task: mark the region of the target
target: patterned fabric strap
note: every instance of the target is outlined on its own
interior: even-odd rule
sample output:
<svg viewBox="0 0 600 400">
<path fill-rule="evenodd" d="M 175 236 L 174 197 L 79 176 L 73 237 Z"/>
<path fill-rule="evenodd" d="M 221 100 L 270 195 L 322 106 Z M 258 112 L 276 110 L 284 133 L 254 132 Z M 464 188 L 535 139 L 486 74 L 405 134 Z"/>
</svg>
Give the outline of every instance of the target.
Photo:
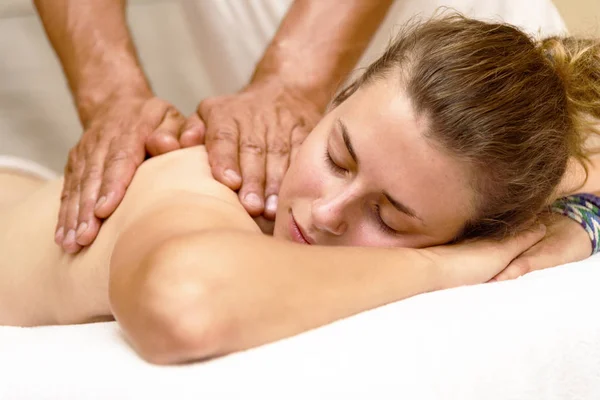
<svg viewBox="0 0 600 400">
<path fill-rule="evenodd" d="M 600 251 L 600 197 L 587 193 L 573 195 L 561 198 L 554 202 L 551 207 L 552 212 L 558 213 L 566 216 L 576 221 L 585 229 L 592 243 L 592 255 Z"/>
</svg>

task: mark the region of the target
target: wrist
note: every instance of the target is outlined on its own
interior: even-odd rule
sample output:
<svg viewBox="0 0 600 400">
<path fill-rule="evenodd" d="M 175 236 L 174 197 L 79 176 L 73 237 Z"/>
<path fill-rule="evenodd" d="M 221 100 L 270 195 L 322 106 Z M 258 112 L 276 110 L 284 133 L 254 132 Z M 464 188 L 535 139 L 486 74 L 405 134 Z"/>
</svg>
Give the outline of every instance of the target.
<svg viewBox="0 0 600 400">
<path fill-rule="evenodd" d="M 107 63 L 108 65 L 101 66 L 89 69 L 83 69 L 78 77 L 76 84 L 72 85 L 73 94 L 80 120 L 84 126 L 102 109 L 108 104 L 124 99 L 147 99 L 153 96 L 151 88 L 143 72 L 139 66 L 135 65 L 127 66 L 120 63 Z"/>
<path fill-rule="evenodd" d="M 428 289 L 427 292 L 446 289 L 457 286 L 453 283 L 455 279 L 452 273 L 452 269 L 444 268 L 444 260 L 445 256 L 437 251 L 438 247 L 431 247 L 427 248 L 410 249 L 414 252 L 414 262 L 422 272 L 421 274 L 424 278 L 425 285 Z"/>
<path fill-rule="evenodd" d="M 285 90 L 313 104 L 318 111 L 322 113 L 326 108 L 338 87 L 339 81 L 337 77 L 329 76 L 321 71 L 318 75 L 313 67 L 304 65 L 298 60 L 293 57 L 284 57 L 271 54 L 277 52 L 273 50 L 269 53 L 267 53 L 257 66 L 250 82 L 250 86 L 254 85 L 273 84 L 279 85 Z M 277 46 L 275 43 L 271 46 Z"/>
<path fill-rule="evenodd" d="M 131 85 L 118 87 L 110 88 L 106 87 L 97 89 L 92 88 L 78 92 L 75 98 L 78 114 L 81 122 L 84 127 L 88 125 L 96 116 L 104 111 L 109 107 L 122 107 L 129 103 L 130 104 L 138 103 L 149 99 L 154 95 L 149 87 Z"/>
</svg>

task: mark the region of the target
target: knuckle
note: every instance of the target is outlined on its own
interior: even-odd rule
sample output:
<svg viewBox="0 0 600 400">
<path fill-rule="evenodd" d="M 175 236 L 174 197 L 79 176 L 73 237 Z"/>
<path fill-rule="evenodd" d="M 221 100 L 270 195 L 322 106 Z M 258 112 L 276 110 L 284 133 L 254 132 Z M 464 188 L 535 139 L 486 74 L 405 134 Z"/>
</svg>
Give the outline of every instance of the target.
<svg viewBox="0 0 600 400">
<path fill-rule="evenodd" d="M 291 142 L 291 147 L 294 148 L 300 147 L 308 135 L 307 131 L 302 130 L 302 131 L 294 135 L 292 135 Z"/>
<path fill-rule="evenodd" d="M 128 161 L 132 161 L 133 157 L 130 151 L 121 148 L 114 151 L 108 156 L 108 162 L 113 163 L 127 163 Z"/>
<path fill-rule="evenodd" d="M 101 175 L 102 177 L 103 169 L 99 166 L 95 165 L 88 168 L 87 168 L 83 176 L 83 180 L 86 181 L 91 180 L 95 180 L 100 179 Z"/>
<path fill-rule="evenodd" d="M 74 147 L 69 151 L 68 155 L 68 159 L 67 166 L 68 167 L 72 168 L 73 165 L 77 163 L 78 155 L 77 157 L 78 149 L 75 147 Z"/>
<path fill-rule="evenodd" d="M 78 192 L 80 187 L 80 179 L 74 178 L 72 179 L 70 179 L 68 183 L 68 187 L 66 192 L 67 194 L 75 192 Z"/>
<path fill-rule="evenodd" d="M 291 146 L 289 142 L 282 140 L 273 140 L 268 143 L 267 148 L 267 152 L 273 155 L 280 156 L 284 156 L 290 153 L 291 149 Z"/>
<path fill-rule="evenodd" d="M 218 100 L 218 98 L 208 98 L 203 100 L 199 103 L 199 104 L 196 111 L 202 115 L 210 113 L 210 112 Z"/>
<path fill-rule="evenodd" d="M 169 104 L 167 111 L 167 116 L 176 119 L 183 118 L 183 116 L 174 106 L 170 105 Z"/>
<path fill-rule="evenodd" d="M 218 141 L 226 141 L 233 142 L 237 140 L 237 136 L 234 132 L 233 130 L 227 129 L 218 129 L 214 131 L 214 135 L 213 140 Z"/>
<path fill-rule="evenodd" d="M 263 156 L 265 153 L 265 145 L 259 141 L 255 139 L 246 138 L 241 141 L 240 148 L 241 152 L 249 153 L 258 156 Z"/>
</svg>

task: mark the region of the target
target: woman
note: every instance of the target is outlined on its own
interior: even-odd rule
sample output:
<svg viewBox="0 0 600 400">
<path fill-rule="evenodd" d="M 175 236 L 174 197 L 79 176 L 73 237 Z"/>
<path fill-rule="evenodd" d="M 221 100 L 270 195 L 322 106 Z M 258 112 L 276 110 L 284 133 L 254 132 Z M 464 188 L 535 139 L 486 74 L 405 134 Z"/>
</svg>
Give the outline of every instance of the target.
<svg viewBox="0 0 600 400">
<path fill-rule="evenodd" d="M 569 160 L 584 160 L 584 138 L 594 129 L 591 119 L 600 117 L 597 106 L 600 93 L 592 76 L 599 68 L 598 43 L 551 39 L 536 44 L 514 27 L 451 16 L 410 28 L 361 77 L 337 98 L 334 106 L 306 140 L 289 169 L 282 185 L 273 238 L 263 235 L 232 192 L 212 179 L 203 147 L 178 151 L 147 161 L 137 173 L 122 204 L 103 226 L 94 245 L 74 256 L 62 253 L 51 241 L 61 182 L 37 183 L 6 173 L 0 176 L 13 193 L 0 212 L 0 253 L 0 324 L 30 325 L 84 322 L 115 317 L 140 355 L 156 363 L 174 363 L 214 356 L 276 340 L 381 305 L 432 290 L 487 281 L 543 237 L 544 228 L 535 228 L 540 215 L 557 198 Z M 592 250 L 584 230 L 575 225 L 572 236 L 582 248 L 574 259 L 587 257 Z M 430 247 L 477 237 L 489 239 L 452 246 Z"/>
</svg>

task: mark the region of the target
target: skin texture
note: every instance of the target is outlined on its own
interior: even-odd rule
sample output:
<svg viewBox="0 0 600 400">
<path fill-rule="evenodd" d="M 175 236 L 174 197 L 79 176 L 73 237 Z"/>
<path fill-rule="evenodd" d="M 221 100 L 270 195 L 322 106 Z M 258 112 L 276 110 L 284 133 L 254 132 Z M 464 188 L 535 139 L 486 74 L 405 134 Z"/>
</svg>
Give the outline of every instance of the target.
<svg viewBox="0 0 600 400">
<path fill-rule="evenodd" d="M 97 234 L 103 219 L 109 216 L 120 202 L 137 168 L 147 155 L 157 155 L 180 148 L 177 135 L 186 119 L 170 104 L 154 96 L 144 73 L 139 64 L 125 21 L 125 0 L 102 0 L 91 2 L 82 2 L 71 0 L 36 0 L 35 4 L 51 43 L 61 62 L 72 93 L 83 129 L 82 139 L 70 152 L 66 166 L 60 210 L 54 236 L 56 242 L 68 253 L 76 252 L 93 241 Z M 155 136 L 151 141 L 146 145 L 146 141 Z"/>
<path fill-rule="evenodd" d="M 416 120 L 400 89 L 382 82 L 364 88 L 330 112 L 298 153 L 283 186 L 279 212 L 284 214 L 276 233 L 290 221 L 284 213 L 291 208 L 298 217 L 325 246 L 296 244 L 284 229 L 274 237 L 262 235 L 237 198 L 235 193 L 212 178 L 207 154 L 203 147 L 189 148 L 144 161 L 118 209 L 104 225 L 95 244 L 76 255 L 66 255 L 48 240 L 58 206 L 59 181 L 41 184 L 19 202 L 0 210 L 3 225 L 0 231 L 0 323 L 19 325 L 77 323 L 115 317 L 132 345 L 145 359 L 158 364 L 185 362 L 220 355 L 252 347 L 311 329 L 350 315 L 428 291 L 488 281 L 544 237 L 544 228 L 500 241 L 480 241 L 450 246 L 437 246 L 424 249 L 388 248 L 414 241 L 413 246 L 432 244 L 451 238 L 470 215 L 456 218 L 457 207 L 470 201 L 469 185 L 463 179 L 468 169 L 442 154 L 421 135 L 427 121 Z M 430 230 L 412 226 L 400 212 L 388 209 L 379 192 L 384 190 L 408 205 L 425 221 Z M 373 227 L 372 214 L 363 206 L 382 201 L 383 220 L 406 232 L 399 236 L 384 234 Z M 335 129 L 337 120 L 346 123 L 360 165 L 353 166 Z M 457 204 L 428 208 L 433 188 L 449 199 L 456 197 Z M 329 168 L 323 160 L 326 147 L 338 163 L 349 170 L 348 175 Z M 443 177 L 443 172 L 453 172 L 454 180 Z M 373 120 L 371 132 L 364 123 Z M 366 131 L 358 137 L 352 134 L 357 130 Z M 357 247 L 358 243 L 376 247 Z M 37 252 L 26 251 L 33 245 Z"/>
<path fill-rule="evenodd" d="M 421 247 L 445 243 L 457 236 L 474 211 L 475 194 L 470 186 L 469 169 L 438 149 L 424 135 L 428 125 L 427 119 L 415 117 L 410 101 L 399 86 L 380 80 L 363 88 L 329 113 L 317 126 L 303 146 L 288 172 L 281 190 L 279 208 L 275 226 L 275 236 L 289 237 L 290 215 L 315 244 L 357 246 Z M 385 193 L 411 210 L 412 216 L 395 208 L 383 193 Z M 343 138 L 345 129 L 358 163 L 354 160 Z M 326 153 L 330 155 L 336 166 L 330 165 Z"/>
<path fill-rule="evenodd" d="M 136 173 L 122 203 L 104 225 L 93 245 L 76 255 L 63 254 L 49 239 L 57 209 L 61 180 L 21 189 L 20 202 L 6 200 L 0 212 L 0 324 L 29 325 L 87 322 L 115 316 L 132 345 L 145 359 L 157 363 L 175 363 L 212 357 L 264 344 L 382 305 L 429 291 L 489 281 L 537 245 L 552 246 L 558 236 L 561 246 L 574 245 L 584 238 L 570 234 L 573 224 L 558 224 L 551 240 L 544 240 L 545 227 L 499 241 L 481 240 L 449 246 L 433 246 L 451 240 L 476 210 L 470 184 L 471 170 L 443 152 L 424 136 L 429 121 L 416 118 L 400 86 L 381 80 L 360 89 L 323 119 L 293 160 L 283 184 L 275 237 L 262 235 L 232 190 L 212 178 L 208 152 L 201 146 L 180 150 L 145 161 Z M 421 223 L 390 206 L 383 191 L 410 207 Z M 316 245 L 308 246 L 295 234 L 292 214 L 306 234 Z M 545 263 L 574 261 L 583 247 L 577 244 L 578 250 L 560 259 L 546 259 Z M 398 233 L 382 230 L 374 211 L 381 209 L 381 219 Z M 327 151 L 336 165 L 325 164 Z M 345 141 L 341 122 L 348 132 Z"/>
<path fill-rule="evenodd" d="M 172 105 L 155 97 L 139 64 L 125 20 L 125 0 L 101 0 L 90 2 L 71 0 L 34 0 L 50 41 L 60 59 L 78 109 L 84 132 L 80 141 L 71 151 L 66 167 L 61 206 L 54 239 L 67 253 L 77 252 L 96 238 L 103 220 L 112 214 L 121 201 L 134 173 L 147 154 L 153 156 L 181 148 L 206 143 L 214 178 L 239 192 L 240 201 L 251 215 L 274 219 L 280 185 L 291 158 L 317 122 L 330 98 L 358 60 L 391 5 L 392 0 L 327 2 L 310 0 L 295 0 L 249 82 L 239 93 L 205 100 L 199 104 L 197 112 L 185 120 Z"/>
<path fill-rule="evenodd" d="M 31 325 L 86 322 L 115 316 L 134 347 L 147 360 L 160 364 L 183 362 L 237 351 L 298 333 L 359 312 L 423 292 L 461 285 L 485 282 L 497 274 L 520 254 L 540 241 L 545 230 L 520 234 L 503 242 L 485 241 L 421 249 L 332 246 L 308 246 L 262 235 L 232 192 L 211 177 L 207 154 L 202 147 L 194 147 L 154 158 L 142 164 L 119 208 L 103 227 L 97 240 L 90 248 L 75 255 L 65 255 L 48 239 L 57 208 L 61 181 L 40 184 L 34 189 L 23 189 L 20 202 L 0 208 L 0 216 L 4 222 L 0 230 L 0 324 Z M 36 252 L 27 251 L 34 244 Z"/>
<path fill-rule="evenodd" d="M 214 177 L 234 190 L 239 189 L 240 201 L 252 216 L 263 213 L 269 220 L 274 218 L 280 185 L 290 160 L 319 119 L 329 101 L 357 62 L 394 1 L 390 0 L 369 1 L 353 0 L 335 2 L 308 0 L 295 0 L 259 63 L 249 84 L 237 94 L 205 100 L 198 106 L 198 115 L 206 124 L 206 144 Z"/>
</svg>

